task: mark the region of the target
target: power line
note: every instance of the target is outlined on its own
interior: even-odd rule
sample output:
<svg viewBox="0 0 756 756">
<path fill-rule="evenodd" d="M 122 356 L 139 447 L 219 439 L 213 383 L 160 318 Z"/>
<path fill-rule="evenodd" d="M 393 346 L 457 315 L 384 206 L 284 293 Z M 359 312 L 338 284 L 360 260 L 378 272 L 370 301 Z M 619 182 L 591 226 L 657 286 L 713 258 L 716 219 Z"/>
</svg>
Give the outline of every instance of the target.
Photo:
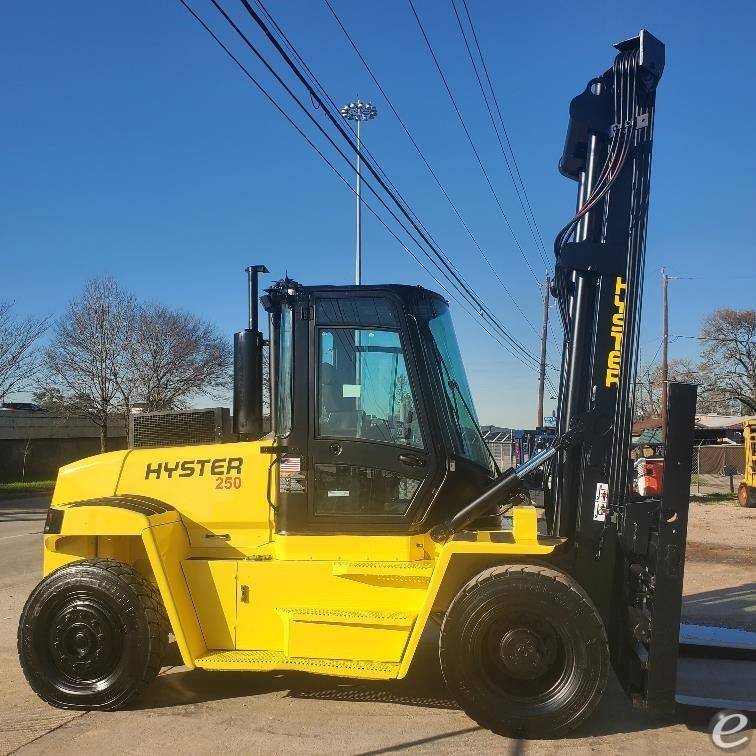
<svg viewBox="0 0 756 756">
<path fill-rule="evenodd" d="M 719 280 L 756 280 L 756 276 L 670 276 L 670 279 L 679 280 L 702 280 L 706 281 Z"/>
<path fill-rule="evenodd" d="M 539 254 L 546 268 L 550 267 L 545 255 L 545 246 L 534 224 L 534 218 L 531 220 L 532 212 L 528 213 L 521 190 L 513 172 L 509 157 L 505 148 L 484 87 L 460 16 L 455 1 L 451 0 L 452 7 L 471 64 L 485 105 L 517 197 Z M 487 70 L 467 6 L 465 1 L 465 9 L 479 55 L 485 72 L 488 77 Z M 489 77 L 488 81 L 503 127 L 503 121 L 491 82 Z M 514 154 L 507 136 L 507 140 L 514 161 Z"/>
<path fill-rule="evenodd" d="M 392 200 L 432 252 L 443 264 L 481 312 L 522 355 L 525 359 L 536 362 L 526 347 L 510 334 L 464 281 L 449 259 L 435 242 L 432 243 L 428 236 L 404 206 L 389 188 L 368 159 L 362 157 L 362 161 L 384 191 Z M 340 113 L 336 116 L 331 113 L 318 93 L 314 91 L 310 84 L 262 19 L 255 11 L 247 0 L 241 0 L 242 4 L 249 14 L 284 60 L 296 77 L 308 90 L 322 108 L 324 113 L 355 152 L 357 148 L 342 124 Z M 339 153 L 351 166 L 351 162 L 288 86 L 220 5 L 216 0 L 210 0 L 216 8 L 305 114 Z M 424 252 L 427 253 L 381 198 L 365 178 L 364 183 Z"/>
<path fill-rule="evenodd" d="M 403 119 L 350 34 L 329 0 L 323 0 L 340 28 L 357 55 L 387 104 L 438 186 L 442 193 L 480 254 L 520 314 L 536 335 L 539 333 L 536 327 L 528 317 L 504 282 L 467 224 L 456 205 L 423 152 Z"/>
<path fill-rule="evenodd" d="M 417 22 L 422 35 L 454 108 L 491 192 L 510 232 L 536 284 L 540 288 L 540 282 L 518 239 L 504 210 L 498 195 L 495 190 L 478 151 L 473 141 L 469 130 L 445 76 L 412 0 L 407 0 Z"/>
<path fill-rule="evenodd" d="M 311 84 L 318 88 L 323 97 L 328 101 L 335 112 L 341 115 L 339 107 L 304 60 L 294 45 L 261 0 L 254 0 L 268 20 L 276 30 L 291 53 L 304 69 L 312 80 Z M 366 153 L 371 159 L 387 183 L 402 201 L 409 212 L 433 242 L 438 246 L 437 242 L 399 191 L 363 140 L 360 146 L 360 152 Z M 321 106 L 313 99 L 316 109 Z M 352 147 L 357 152 L 356 145 Z"/>
<path fill-rule="evenodd" d="M 708 337 L 688 335 L 674 335 L 669 338 L 676 339 L 681 339 L 681 338 L 698 340 L 733 343 L 734 342 L 741 342 L 748 343 L 748 340 L 733 338 L 729 338 Z"/>
<path fill-rule="evenodd" d="M 644 379 L 648 376 L 653 368 L 655 360 L 658 355 L 662 345 L 664 339 L 660 339 L 657 349 L 652 358 L 648 364 L 646 369 L 640 377 L 636 378 L 635 385 L 639 384 Z"/>
<path fill-rule="evenodd" d="M 462 0 L 466 14 L 481 61 L 488 84 L 492 95 L 507 144 L 511 153 L 512 159 L 522 190 L 528 208 L 542 247 L 545 246 L 541 235 L 522 175 L 505 125 L 497 97 L 488 70 L 471 16 L 466 0 Z"/>
<path fill-rule="evenodd" d="M 671 275 L 669 276 L 670 280 L 699 280 L 706 281 L 731 280 L 756 280 L 756 276 L 726 275 L 708 274 L 701 276 L 689 276 Z M 667 265 L 667 270 L 671 270 L 670 269 Z"/>
<path fill-rule="evenodd" d="M 732 338 L 709 337 L 689 335 L 669 335 L 670 340 L 685 339 L 731 343 L 739 340 Z M 662 347 L 663 339 L 660 341 L 656 351 L 650 361 L 648 368 L 643 375 L 647 375 L 650 371 L 657 356 Z"/>
<path fill-rule="evenodd" d="M 283 109 L 259 82 L 207 25 L 184 0 L 178 0 L 201 25 L 274 107 L 297 131 L 346 186 L 351 191 L 356 194 L 356 190 L 328 158 Z M 514 357 L 522 362 L 518 355 L 492 331 L 487 327 L 486 323 L 478 320 L 465 304 L 449 290 L 386 223 L 383 219 L 367 201 L 363 200 L 365 206 L 393 237 L 434 281 L 451 299 L 457 302 L 463 311 L 503 348 Z"/>
<path fill-rule="evenodd" d="M 452 7 L 479 87 L 511 179 L 522 210 L 536 245 L 539 254 L 548 272 L 550 267 L 545 247 L 519 167 L 513 147 L 511 143 L 498 100 L 479 41 L 475 27 L 466 0 L 462 0 L 467 19 L 486 79 L 499 119 L 504 136 L 511 155 L 511 164 L 505 149 L 474 59 L 455 1 L 451 0 Z M 550 330 L 548 335 L 557 350 L 560 348 Z M 512 171 L 513 164 L 519 181 L 519 188 Z M 528 210 L 523 203 L 523 197 Z"/>
<path fill-rule="evenodd" d="M 339 172 L 332 163 L 254 77 L 230 50 L 184 0 L 178 0 L 203 27 L 252 82 L 342 180 L 354 192 L 353 187 Z M 480 315 L 484 315 L 489 319 L 490 323 L 511 344 L 505 345 L 495 336 L 496 340 L 504 347 L 525 366 L 535 370 L 535 367 L 523 361 L 523 357 L 529 357 L 523 346 L 517 342 L 491 314 L 472 292 L 466 289 L 462 294 L 466 295 L 472 305 L 478 309 Z M 296 102 L 310 118 L 342 157 L 351 165 L 349 160 L 317 122 L 312 117 L 300 101 L 269 65 L 218 4 L 212 0 L 215 6 Z M 433 259 L 369 184 L 365 182 L 379 201 L 423 252 L 450 281 L 453 287 L 459 289 L 459 279 L 453 280 L 447 271 L 442 268 L 437 261 Z M 439 282 L 368 204 L 369 209 L 409 253 L 434 279 Z M 429 244 L 430 248 L 445 265 L 449 267 L 443 257 Z M 489 323 L 480 323 L 489 335 L 493 336 L 488 327 Z M 396 199 L 392 197 L 403 213 L 407 215 Z M 521 354 L 512 353 L 511 348 L 517 349 Z"/>
<path fill-rule="evenodd" d="M 325 1 L 342 30 L 353 47 L 399 121 L 426 164 L 476 245 L 484 259 L 495 276 L 518 310 L 537 336 L 538 331 L 529 319 L 515 299 L 470 231 L 433 170 L 428 163 L 405 124 L 399 116 L 390 100 L 342 23 L 329 2 Z M 340 115 L 340 110 L 335 102 L 299 53 L 291 40 L 287 37 L 285 33 L 261 0 L 252 0 L 259 6 L 270 22 L 281 36 L 292 54 L 307 72 L 325 99 L 329 102 L 336 113 Z M 402 201 L 404 208 L 392 197 L 406 217 L 405 208 L 445 258 L 447 262 L 451 264 L 448 256 L 444 255 L 438 243 L 422 222 L 406 200 L 391 181 L 385 171 L 365 146 L 365 150 L 383 177 Z M 300 80 L 310 91 L 312 84 L 304 80 L 301 74 L 292 65 L 291 60 L 286 61 Z M 452 265 L 455 273 L 468 289 L 471 285 L 464 278 L 456 267 Z M 245 0 L 242 3 L 260 27 L 260 22 Z M 277 43 L 267 29 L 261 27 L 275 47 Z M 321 102 L 325 111 L 325 105 L 316 93 L 317 100 Z M 356 146 L 350 142 L 350 146 L 356 151 Z M 556 370 L 553 366 L 549 365 L 549 369 Z M 333 122 L 333 118 L 326 112 L 328 116 Z M 210 0 L 217 6 L 215 0 Z M 375 174 L 368 164 L 369 169 Z M 285 59 L 283 52 L 279 50 Z M 527 357 L 532 359 L 529 353 Z M 509 333 L 506 338 L 510 338 Z M 500 323 L 499 327 L 503 328 Z"/>
<path fill-rule="evenodd" d="M 467 225 L 414 138 L 393 104 L 334 9 L 329 0 L 323 0 L 335 19 L 399 122 L 465 229 L 495 277 L 518 311 L 537 337 L 539 332 L 517 301 L 500 276 Z M 340 111 L 338 106 L 302 57 L 294 45 L 261 0 L 253 0 L 281 36 L 289 50 L 304 68 L 320 91 L 324 98 L 328 100 L 335 111 Z M 393 183 L 363 141 L 361 146 L 372 160 L 386 181 L 404 203 L 407 209 L 432 241 L 439 248 L 438 243 Z M 456 267 L 456 272 L 465 283 L 470 286 Z M 548 363 L 548 368 L 556 372 L 556 368 Z"/>
</svg>

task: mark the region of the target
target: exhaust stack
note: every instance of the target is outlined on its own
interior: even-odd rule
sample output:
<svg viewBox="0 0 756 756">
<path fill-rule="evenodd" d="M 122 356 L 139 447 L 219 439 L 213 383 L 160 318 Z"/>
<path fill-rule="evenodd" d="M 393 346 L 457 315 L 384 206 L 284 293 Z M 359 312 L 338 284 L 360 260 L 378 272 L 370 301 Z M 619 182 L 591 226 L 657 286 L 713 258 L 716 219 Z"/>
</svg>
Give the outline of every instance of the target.
<svg viewBox="0 0 756 756">
<path fill-rule="evenodd" d="M 233 431 L 241 440 L 263 436 L 262 420 L 263 376 L 263 336 L 259 330 L 258 311 L 258 277 L 260 273 L 269 273 L 264 264 L 245 268 L 248 278 L 248 328 L 234 334 L 233 427 Z"/>
</svg>

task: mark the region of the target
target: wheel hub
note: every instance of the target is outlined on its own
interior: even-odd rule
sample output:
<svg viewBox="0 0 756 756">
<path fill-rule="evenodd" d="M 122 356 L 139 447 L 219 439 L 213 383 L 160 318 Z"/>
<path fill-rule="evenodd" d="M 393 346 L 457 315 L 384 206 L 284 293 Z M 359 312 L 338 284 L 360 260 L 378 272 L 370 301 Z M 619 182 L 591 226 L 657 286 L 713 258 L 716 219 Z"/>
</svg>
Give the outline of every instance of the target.
<svg viewBox="0 0 756 756">
<path fill-rule="evenodd" d="M 114 617 L 105 605 L 90 600 L 70 603 L 61 608 L 53 617 L 50 628 L 50 649 L 54 664 L 64 676 L 75 682 L 92 681 L 102 679 L 112 672 L 116 665 L 120 655 L 121 635 Z"/>
<path fill-rule="evenodd" d="M 507 672 L 514 677 L 521 679 L 532 679 L 540 676 L 546 672 L 553 660 L 549 648 L 538 634 L 525 627 L 518 627 L 509 630 L 502 636 L 500 646 L 500 658 Z"/>
<path fill-rule="evenodd" d="M 63 632 L 63 637 L 64 643 L 69 654 L 81 657 L 87 656 L 89 651 L 94 643 L 97 643 L 97 637 L 90 628 L 85 625 L 76 624 Z"/>
</svg>

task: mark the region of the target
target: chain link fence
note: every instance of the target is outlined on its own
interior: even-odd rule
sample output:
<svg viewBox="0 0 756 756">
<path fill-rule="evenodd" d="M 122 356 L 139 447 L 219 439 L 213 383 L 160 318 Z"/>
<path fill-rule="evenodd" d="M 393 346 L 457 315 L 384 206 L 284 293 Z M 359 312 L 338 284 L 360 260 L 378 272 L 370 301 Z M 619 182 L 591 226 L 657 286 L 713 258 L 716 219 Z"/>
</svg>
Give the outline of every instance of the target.
<svg viewBox="0 0 756 756">
<path fill-rule="evenodd" d="M 737 476 L 743 476 L 745 468 L 745 447 L 741 445 L 701 445 L 694 448 L 692 464 L 691 487 L 696 493 L 722 491 L 729 491 L 730 486 L 729 477 L 722 473 L 726 467 L 735 469 Z"/>
</svg>

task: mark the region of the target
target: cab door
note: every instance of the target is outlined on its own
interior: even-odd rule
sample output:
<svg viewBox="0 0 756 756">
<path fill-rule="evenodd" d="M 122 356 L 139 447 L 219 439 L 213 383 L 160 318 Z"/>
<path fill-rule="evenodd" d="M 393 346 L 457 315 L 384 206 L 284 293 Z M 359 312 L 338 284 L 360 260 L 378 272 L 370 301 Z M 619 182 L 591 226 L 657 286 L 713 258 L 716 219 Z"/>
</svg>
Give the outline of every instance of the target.
<svg viewBox="0 0 756 756">
<path fill-rule="evenodd" d="M 340 295 L 336 292 L 314 296 L 314 317 L 310 325 L 309 378 L 311 403 L 308 448 L 308 522 L 315 528 L 332 529 L 337 522 L 343 532 L 396 532 L 409 530 L 416 513 L 429 505 L 438 467 L 429 428 L 417 360 L 418 340 L 404 316 L 401 301 L 387 293 L 351 293 Z"/>
</svg>

